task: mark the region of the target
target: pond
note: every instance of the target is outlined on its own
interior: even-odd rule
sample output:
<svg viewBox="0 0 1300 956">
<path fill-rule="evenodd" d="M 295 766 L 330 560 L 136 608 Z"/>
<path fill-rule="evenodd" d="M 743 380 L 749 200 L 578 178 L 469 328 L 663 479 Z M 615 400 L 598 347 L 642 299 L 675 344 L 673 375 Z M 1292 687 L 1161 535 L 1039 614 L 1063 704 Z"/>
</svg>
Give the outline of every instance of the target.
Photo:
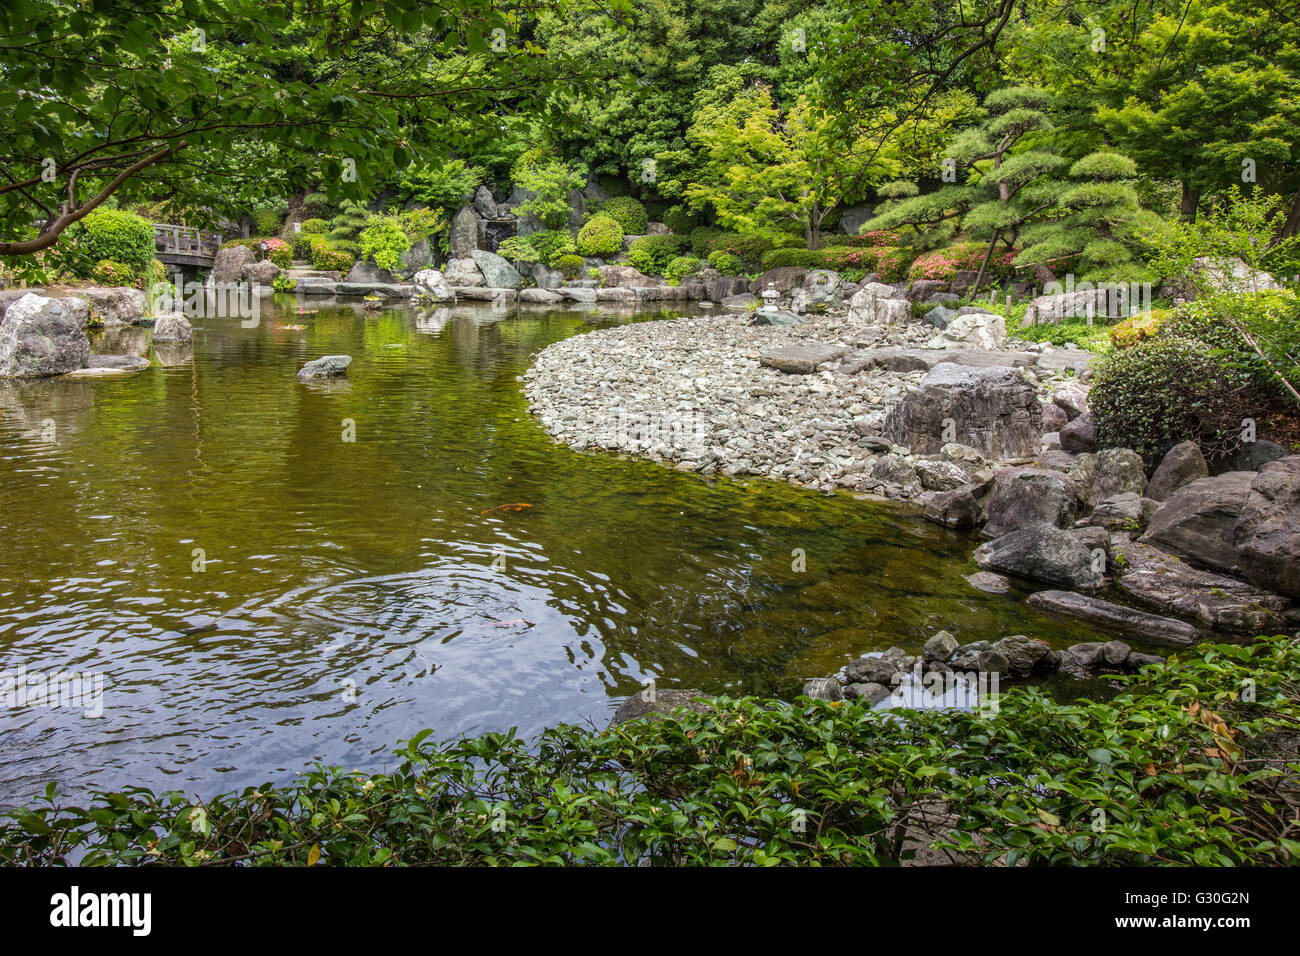
<svg viewBox="0 0 1300 956">
<path fill-rule="evenodd" d="M 604 725 L 619 702 L 647 682 L 719 693 L 793 695 L 805 677 L 827 675 L 860 653 L 897 644 L 912 650 L 942 627 L 966 641 L 1024 632 L 1060 646 L 1096 635 L 969 586 L 974 537 L 946 531 L 892 506 L 762 481 L 707 480 L 660 465 L 556 446 L 528 412 L 518 378 L 545 345 L 607 323 L 668 317 L 657 312 L 495 311 L 484 305 L 419 311 L 405 304 L 367 314 L 357 305 L 331 305 L 301 316 L 291 296 L 280 296 L 252 329 L 233 319 L 196 320 L 194 345 L 157 347 L 163 365 L 117 380 L 13 382 L 0 388 L 0 671 L 100 673 L 104 681 L 102 717 L 70 708 L 0 707 L 0 805 L 23 801 L 54 779 L 74 792 L 133 784 L 214 792 L 282 778 L 316 761 L 369 769 L 390 766 L 393 743 L 427 726 L 440 738 L 516 727 L 529 736 L 558 721 Z M 336 352 L 354 356 L 348 379 L 317 387 L 298 383 L 294 373 L 306 360 Z M 144 348 L 146 332 L 135 329 L 100 336 L 96 351 Z"/>
</svg>

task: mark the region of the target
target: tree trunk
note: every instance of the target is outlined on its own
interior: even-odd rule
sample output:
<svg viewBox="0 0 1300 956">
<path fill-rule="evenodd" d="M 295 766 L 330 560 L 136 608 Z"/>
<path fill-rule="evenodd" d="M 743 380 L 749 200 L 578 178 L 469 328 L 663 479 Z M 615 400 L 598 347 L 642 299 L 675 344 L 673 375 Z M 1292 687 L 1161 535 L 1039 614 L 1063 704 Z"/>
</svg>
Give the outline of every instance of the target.
<svg viewBox="0 0 1300 956">
<path fill-rule="evenodd" d="M 1199 192 L 1192 188 L 1188 181 L 1184 180 L 1182 184 L 1182 193 L 1180 203 L 1180 213 L 1189 222 L 1195 222 L 1199 203 Z"/>
<path fill-rule="evenodd" d="M 999 232 L 995 231 L 987 249 L 986 254 L 979 270 L 974 284 L 972 288 L 972 296 L 978 294 L 981 282 L 990 262 L 994 247 L 999 238 Z"/>
<path fill-rule="evenodd" d="M 1292 200 L 1289 214 L 1273 240 L 1274 244 L 1279 241 L 1296 235 L 1300 230 L 1300 188 L 1296 193 Z"/>
</svg>

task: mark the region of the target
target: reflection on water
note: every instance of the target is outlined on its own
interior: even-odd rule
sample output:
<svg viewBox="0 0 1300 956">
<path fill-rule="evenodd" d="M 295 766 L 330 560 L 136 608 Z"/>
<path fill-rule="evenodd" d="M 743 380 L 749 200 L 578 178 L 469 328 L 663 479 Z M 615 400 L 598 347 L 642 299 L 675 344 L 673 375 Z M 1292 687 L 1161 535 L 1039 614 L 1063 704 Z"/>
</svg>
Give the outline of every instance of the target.
<svg viewBox="0 0 1300 956">
<path fill-rule="evenodd" d="M 963 580 L 973 542 L 887 508 L 764 482 L 707 481 L 650 463 L 581 454 L 553 444 L 527 412 L 517 379 L 544 345 L 614 319 L 604 312 L 507 311 L 483 305 L 364 312 L 356 302 L 305 309 L 280 296 L 253 329 L 231 319 L 197 320 L 194 344 L 154 346 L 155 367 L 136 375 L 100 381 L 0 384 L 0 668 L 103 673 L 106 715 L 96 720 L 67 709 L 0 709 L 0 803 L 26 798 L 53 778 L 75 789 L 133 783 L 213 791 L 275 779 L 314 761 L 378 769 L 396 740 L 429 726 L 441 737 L 515 727 L 528 734 L 558 721 L 605 723 L 617 700 L 648 681 L 715 692 L 795 693 L 804 677 L 829 674 L 865 650 L 899 644 L 912 650 L 940 626 L 967 640 L 1019 633 L 1077 641 L 1089 633 L 1042 620 L 1012 599 L 977 592 Z M 294 379 L 304 361 L 335 352 L 354 356 L 347 380 L 309 388 Z M 125 331 L 96 350 L 148 351 Z M 807 552 L 807 571 L 792 571 L 794 548 Z"/>
</svg>

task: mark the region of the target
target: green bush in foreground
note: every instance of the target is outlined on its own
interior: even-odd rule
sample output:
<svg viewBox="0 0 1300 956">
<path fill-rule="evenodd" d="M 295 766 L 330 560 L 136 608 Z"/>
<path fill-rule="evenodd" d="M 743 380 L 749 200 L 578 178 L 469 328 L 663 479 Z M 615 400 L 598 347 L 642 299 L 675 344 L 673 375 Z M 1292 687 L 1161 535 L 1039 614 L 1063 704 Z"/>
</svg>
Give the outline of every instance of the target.
<svg viewBox="0 0 1300 956">
<path fill-rule="evenodd" d="M 155 256 L 155 239 L 152 225 L 140 216 L 123 210 L 107 209 L 101 207 L 94 210 L 83 219 L 84 237 L 81 242 L 86 248 L 89 256 L 93 261 L 109 260 L 127 265 L 138 272 L 144 270 Z"/>
<path fill-rule="evenodd" d="M 577 239 L 577 251 L 585 256 L 599 257 L 617 254 L 622 249 L 623 231 L 618 222 L 609 216 L 598 214 L 590 219 L 579 231 Z"/>
<path fill-rule="evenodd" d="M 1201 646 L 1127 681 L 1128 690 L 1109 701 L 1061 705 L 1029 687 L 1003 694 L 995 717 L 952 711 L 873 712 L 860 704 L 716 699 L 707 714 L 679 711 L 670 719 L 628 721 L 601 733 L 566 725 L 552 729 L 530 746 L 511 732 L 433 745 L 424 731 L 400 747 L 395 771 L 371 776 L 321 768 L 281 787 L 266 786 L 204 800 L 138 789 L 96 795 L 88 807 L 64 806 L 52 784 L 40 806 L 11 813 L 0 826 L 0 862 L 11 864 L 360 865 L 467 864 L 690 865 L 892 865 L 905 861 L 920 843 L 948 849 L 970 863 L 1061 865 L 1192 865 L 1289 864 L 1300 858 L 1295 822 L 1300 767 L 1294 746 L 1300 727 L 1300 646 L 1275 637 L 1250 645 Z"/>
</svg>

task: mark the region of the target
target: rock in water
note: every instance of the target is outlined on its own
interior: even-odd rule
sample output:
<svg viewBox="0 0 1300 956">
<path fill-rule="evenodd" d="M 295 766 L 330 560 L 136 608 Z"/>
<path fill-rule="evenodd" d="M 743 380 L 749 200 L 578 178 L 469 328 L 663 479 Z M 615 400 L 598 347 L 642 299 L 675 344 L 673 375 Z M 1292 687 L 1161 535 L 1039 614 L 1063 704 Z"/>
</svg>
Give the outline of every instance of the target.
<svg viewBox="0 0 1300 956">
<path fill-rule="evenodd" d="M 1028 459 L 1038 454 L 1042 432 L 1042 411 L 1034 388 L 1019 370 L 1009 367 L 977 367 L 945 362 L 937 365 L 924 376 L 919 387 L 891 409 L 884 423 L 883 435 L 898 444 L 909 447 L 914 454 L 934 454 L 949 442 L 956 441 L 974 448 L 987 458 Z"/>
<path fill-rule="evenodd" d="M 980 546 L 974 554 L 975 562 L 985 569 L 1082 590 L 1095 590 L 1104 583 L 1103 572 L 1096 567 L 1093 552 L 1076 537 L 1064 530 L 1045 525 L 1019 529 Z"/>
<path fill-rule="evenodd" d="M 1139 635 L 1148 643 L 1175 646 L 1190 645 L 1198 635 L 1197 629 L 1190 624 L 1104 601 L 1097 598 L 1070 592 L 1056 590 L 1036 592 L 1025 601 L 1028 606 L 1069 617 L 1102 627 Z"/>
<path fill-rule="evenodd" d="M 836 701 L 841 700 L 843 696 L 840 682 L 832 678 L 815 678 L 805 682 L 802 691 L 803 695 L 815 700 Z"/>
<path fill-rule="evenodd" d="M 611 725 L 634 719 L 655 717 L 670 714 L 678 708 L 684 708 L 699 713 L 706 713 L 711 709 L 708 702 L 696 699 L 710 696 L 698 689 L 657 689 L 652 692 L 648 690 L 633 695 L 625 700 L 616 711 L 611 721 Z"/>
<path fill-rule="evenodd" d="M 298 380 L 302 382 L 344 376 L 352 361 L 351 357 L 347 355 L 328 355 L 309 362 L 297 373 Z"/>
<path fill-rule="evenodd" d="M 1291 456 L 1265 465 L 1252 481 L 1247 501 L 1235 530 L 1237 561 L 1244 576 L 1255 585 L 1300 599 L 1300 456 Z"/>
<path fill-rule="evenodd" d="M 89 357 L 89 341 L 86 331 L 88 305 L 84 300 L 72 298 L 58 300 L 29 293 L 10 305 L 0 326 L 0 377 L 33 378 L 67 373 L 84 367 Z"/>
<path fill-rule="evenodd" d="M 192 327 L 187 318 L 181 313 L 169 313 L 157 317 L 153 327 L 152 338 L 153 342 L 189 342 L 192 338 Z"/>
<path fill-rule="evenodd" d="M 987 507 L 987 521 L 981 533 L 986 537 L 996 538 L 1022 527 L 1049 525 L 1063 528 L 1070 526 L 1075 517 L 1076 486 L 1072 479 L 1058 472 L 1041 469 L 1002 469 L 995 473 L 995 489 Z"/>
<path fill-rule="evenodd" d="M 442 273 L 435 269 L 426 269 L 418 272 L 414 275 L 413 280 L 418 293 L 435 302 L 446 302 L 455 300 L 455 294 L 450 284 Z"/>
<path fill-rule="evenodd" d="M 516 269 L 504 258 L 494 253 L 481 250 L 472 250 L 470 256 L 484 277 L 488 287 L 496 289 L 504 288 L 518 290 L 522 285 L 522 278 Z"/>
<path fill-rule="evenodd" d="M 483 287 L 485 284 L 483 275 L 473 258 L 452 258 L 446 266 L 445 279 L 452 288 L 472 288 Z"/>
</svg>

